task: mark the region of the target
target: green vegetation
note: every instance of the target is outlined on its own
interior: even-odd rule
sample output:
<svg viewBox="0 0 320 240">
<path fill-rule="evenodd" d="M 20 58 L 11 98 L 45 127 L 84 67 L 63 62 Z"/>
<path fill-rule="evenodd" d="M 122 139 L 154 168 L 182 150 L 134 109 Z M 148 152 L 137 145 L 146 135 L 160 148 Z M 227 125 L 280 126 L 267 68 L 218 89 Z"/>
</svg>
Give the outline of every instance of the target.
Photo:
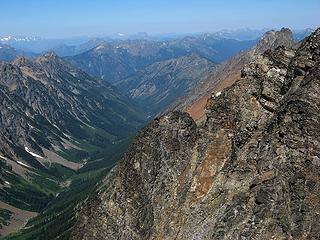
<svg viewBox="0 0 320 240">
<path fill-rule="evenodd" d="M 118 138 L 116 136 L 112 135 L 104 130 L 102 129 L 92 127 L 87 125 L 83 125 L 82 128 L 90 135 L 94 137 L 94 138 L 99 137 L 106 139 L 108 139 L 110 141 L 114 141 Z"/>
<path fill-rule="evenodd" d="M 52 199 L 54 195 L 54 191 L 58 188 L 55 184 L 47 184 L 49 180 L 45 179 L 45 176 L 42 180 L 39 174 L 30 175 L 31 179 L 34 175 L 38 178 L 36 182 L 27 181 L 23 178 L 12 171 L 11 167 L 7 165 L 2 161 L 0 161 L 0 178 L 6 180 L 9 184 L 5 184 L 0 190 L 0 200 L 8 204 L 19 208 L 24 210 L 33 211 L 41 211 Z M 46 184 L 50 185 L 48 186 L 42 187 L 36 183 L 37 181 L 44 185 Z M 52 187 L 52 189 L 49 188 Z"/>
<path fill-rule="evenodd" d="M 49 168 L 50 173 L 53 173 L 51 174 L 60 180 L 58 181 L 63 181 L 76 174 L 76 171 L 73 170 L 56 163 L 52 163 Z"/>
<path fill-rule="evenodd" d="M 78 171 L 81 172 L 86 172 L 98 169 L 108 168 L 112 166 L 118 161 L 121 159 L 124 153 L 128 147 L 130 142 L 131 142 L 131 138 L 127 138 L 117 144 L 113 145 L 113 146 L 97 152 L 91 154 L 87 164 Z"/>
<path fill-rule="evenodd" d="M 3 239 L 10 240 L 65 239 L 69 238 L 75 219 L 75 209 L 78 203 L 84 200 L 95 189 L 99 182 L 111 168 L 123 155 L 129 144 L 131 139 L 128 138 L 103 148 L 83 140 L 77 139 L 72 140 L 73 144 L 80 149 L 73 148 L 59 152 L 66 160 L 82 161 L 78 158 L 85 157 L 87 161 L 86 165 L 78 171 L 74 171 L 55 163 L 46 166 L 46 173 L 39 169 L 34 169 L 34 174 L 31 175 L 32 179 L 32 184 L 27 182 L 21 178 L 19 184 L 24 187 L 23 191 L 26 191 L 27 186 L 35 191 L 29 195 L 38 196 L 40 192 L 44 196 L 48 196 L 51 198 L 43 201 L 43 205 L 32 204 L 33 208 L 27 207 L 27 205 L 21 209 L 34 210 L 41 213 L 38 216 L 30 220 L 25 228 L 18 232 L 10 235 Z M 10 197 L 8 197 L 9 204 L 15 205 L 18 203 L 12 202 L 12 196 L 17 192 L 10 192 Z M 20 196 L 19 199 L 25 199 L 28 203 L 33 202 L 26 196 Z M 107 136 L 98 131 L 102 138 L 106 138 Z M 81 155 L 83 151 L 87 155 Z M 15 185 L 14 189 L 18 189 L 14 183 L 10 180 Z M 98 132 L 93 130 L 96 134 Z"/>
<path fill-rule="evenodd" d="M 89 156 L 89 153 L 86 151 L 81 150 L 73 148 L 69 148 L 71 149 L 65 149 L 61 151 L 60 151 L 56 153 L 65 159 L 72 162 L 81 162 L 81 161 Z"/>
<path fill-rule="evenodd" d="M 74 208 L 84 198 L 88 196 L 106 171 L 118 161 L 127 147 L 128 141 L 127 137 L 135 133 L 143 123 L 145 119 L 144 114 L 125 97 L 120 94 L 110 85 L 82 73 L 51 54 L 39 57 L 39 61 L 27 61 L 30 74 L 27 79 L 16 69 L 8 69 L 6 75 L 7 79 L 0 84 L 4 113 L 1 130 L 2 146 L 0 154 L 4 157 L 0 159 L 0 200 L 19 209 L 40 213 L 37 217 L 31 220 L 26 228 L 7 238 L 14 239 L 65 239 L 73 223 Z M 54 152 L 69 162 L 63 166 L 57 163 L 61 159 L 54 154 L 50 160 L 44 159 L 44 149 Z M 43 76 L 46 83 L 33 78 L 33 72 Z M 13 91 L 8 81 L 14 79 L 18 87 Z M 68 164 L 74 169 L 85 164 L 79 171 L 68 168 Z M 31 151 L 26 151 L 27 146 Z"/>
<path fill-rule="evenodd" d="M 81 128 L 85 133 L 87 137 L 87 139 L 74 138 L 70 141 L 78 148 L 72 148 L 61 150 L 57 154 L 69 161 L 78 163 L 85 159 L 89 160 L 96 160 L 97 153 L 105 152 L 107 148 L 107 150 L 112 149 L 117 145 L 113 143 L 117 141 L 116 137 L 108 133 L 102 129 L 94 128 L 86 125 L 82 125 Z"/>
<path fill-rule="evenodd" d="M 70 178 L 71 184 L 68 188 L 60 193 L 47 207 L 41 214 L 29 221 L 25 229 L 17 233 L 8 236 L 3 239 L 10 240 L 30 240 L 53 239 L 68 239 L 75 220 L 74 216 L 75 212 L 74 209 L 76 205 L 93 191 L 96 185 L 102 178 L 105 174 L 105 169 L 76 175 Z"/>
<path fill-rule="evenodd" d="M 9 223 L 10 217 L 11 219 L 12 212 L 6 209 L 0 209 L 0 230 L 3 226 L 7 226 Z"/>
<path fill-rule="evenodd" d="M 5 186 L 0 189 L 0 200 L 8 204 L 19 208 L 25 210 L 39 212 L 46 207 L 49 202 L 53 199 L 54 195 L 50 190 L 50 186 L 43 188 L 35 183 L 26 181 L 21 177 L 13 173 L 11 174 L 7 174 L 5 179 L 7 179 L 6 181 L 10 182 L 10 186 Z M 44 185 L 48 182 L 44 183 Z"/>
</svg>

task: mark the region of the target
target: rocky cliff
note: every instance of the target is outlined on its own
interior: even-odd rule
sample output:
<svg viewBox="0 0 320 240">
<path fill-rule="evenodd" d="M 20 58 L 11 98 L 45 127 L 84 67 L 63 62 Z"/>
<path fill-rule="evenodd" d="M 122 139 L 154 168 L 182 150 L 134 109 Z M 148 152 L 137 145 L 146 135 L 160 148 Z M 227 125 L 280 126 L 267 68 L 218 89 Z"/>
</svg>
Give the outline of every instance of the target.
<svg viewBox="0 0 320 240">
<path fill-rule="evenodd" d="M 241 71 L 245 65 L 254 60 L 258 56 L 268 49 L 274 49 L 282 45 L 295 48 L 299 45 L 294 41 L 292 31 L 287 28 L 283 28 L 279 31 L 269 31 L 265 33 L 257 44 L 250 49 L 242 52 L 217 66 L 215 71 L 199 84 L 192 89 L 184 96 L 173 103 L 169 109 L 183 109 L 189 113 L 196 120 L 204 116 L 204 110 L 207 100 L 211 97 L 211 93 L 215 94 L 232 85 L 241 75 Z"/>
<path fill-rule="evenodd" d="M 73 231 L 72 239 L 320 239 L 320 196 L 319 191 L 320 155 L 319 138 L 320 106 L 320 29 L 318 29 L 296 49 L 289 46 L 266 51 L 243 69 L 241 78 L 217 96 L 212 96 L 208 101 L 206 108 L 206 120 L 198 125 L 185 113 L 173 112 L 153 121 L 139 133 L 124 158 L 107 176 L 95 195 L 89 198 L 78 210 L 77 223 Z"/>
</svg>

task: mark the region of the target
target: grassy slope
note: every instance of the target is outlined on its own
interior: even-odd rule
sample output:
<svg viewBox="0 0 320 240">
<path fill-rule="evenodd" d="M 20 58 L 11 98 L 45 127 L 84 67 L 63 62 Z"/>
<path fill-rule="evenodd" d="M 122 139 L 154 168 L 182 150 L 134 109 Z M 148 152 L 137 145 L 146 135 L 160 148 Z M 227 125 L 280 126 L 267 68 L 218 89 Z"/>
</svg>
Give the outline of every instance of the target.
<svg viewBox="0 0 320 240">
<path fill-rule="evenodd" d="M 47 189 L 46 186 L 50 186 L 48 178 L 45 182 L 41 181 L 46 178 L 42 173 L 36 183 L 37 188 L 42 184 L 51 198 L 44 207 L 40 209 L 40 214 L 35 218 L 30 220 L 25 228 L 19 232 L 9 235 L 3 239 L 17 240 L 56 239 L 68 239 L 72 227 L 74 222 L 74 209 L 77 204 L 91 193 L 98 183 L 106 173 L 122 156 L 130 142 L 131 138 L 127 138 L 112 145 L 107 144 L 103 147 L 98 146 L 83 140 L 75 139 L 72 141 L 82 150 L 73 149 L 59 154 L 69 159 L 79 162 L 80 159 L 78 154 L 82 152 L 86 153 L 87 164 L 78 171 L 73 171 L 56 164 L 51 165 L 50 171 L 55 172 L 60 181 L 59 182 L 70 183 L 70 186 L 62 188 L 60 184 L 56 189 L 55 184 Z M 88 131 L 95 137 L 97 137 L 96 133 L 99 132 L 99 136 L 105 140 L 110 138 L 100 130 L 93 129 Z"/>
</svg>

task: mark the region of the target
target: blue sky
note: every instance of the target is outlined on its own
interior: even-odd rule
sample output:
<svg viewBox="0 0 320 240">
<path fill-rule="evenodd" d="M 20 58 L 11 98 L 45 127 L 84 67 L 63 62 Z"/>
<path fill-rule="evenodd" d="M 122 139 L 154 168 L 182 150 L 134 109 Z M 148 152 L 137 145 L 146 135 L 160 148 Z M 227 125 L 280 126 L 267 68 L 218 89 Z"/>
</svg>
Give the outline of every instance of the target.
<svg viewBox="0 0 320 240">
<path fill-rule="evenodd" d="M 151 34 L 160 33 L 172 33 L 211 32 L 223 29 L 236 29 L 249 27 L 254 29 L 269 28 L 279 28 L 283 26 L 298 29 L 320 26 L 320 0 L 222 0 L 218 1 L 214 0 L 0 0 L 0 7 L 1 11 L 0 18 L 0 36 L 7 35 L 17 35 L 51 37 L 65 37 L 87 35 L 108 35 L 118 33 L 124 33 L 147 32 Z"/>
</svg>

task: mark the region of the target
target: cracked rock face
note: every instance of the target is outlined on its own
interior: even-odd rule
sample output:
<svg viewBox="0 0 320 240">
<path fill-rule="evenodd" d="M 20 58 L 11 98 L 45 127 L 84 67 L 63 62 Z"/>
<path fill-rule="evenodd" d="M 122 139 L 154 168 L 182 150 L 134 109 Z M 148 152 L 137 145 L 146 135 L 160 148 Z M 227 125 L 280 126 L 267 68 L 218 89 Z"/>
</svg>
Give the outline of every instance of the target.
<svg viewBox="0 0 320 240">
<path fill-rule="evenodd" d="M 153 121 L 139 133 L 123 160 L 109 173 L 95 195 L 86 200 L 79 208 L 76 225 L 73 230 L 72 239 L 257 239 L 320 239 L 320 160 L 320 65 L 320 28 L 309 37 L 302 42 L 298 49 L 282 47 L 267 51 L 243 69 L 242 78 L 219 95 L 210 98 L 206 107 L 206 120 L 198 126 L 186 113 L 173 112 Z"/>
</svg>

